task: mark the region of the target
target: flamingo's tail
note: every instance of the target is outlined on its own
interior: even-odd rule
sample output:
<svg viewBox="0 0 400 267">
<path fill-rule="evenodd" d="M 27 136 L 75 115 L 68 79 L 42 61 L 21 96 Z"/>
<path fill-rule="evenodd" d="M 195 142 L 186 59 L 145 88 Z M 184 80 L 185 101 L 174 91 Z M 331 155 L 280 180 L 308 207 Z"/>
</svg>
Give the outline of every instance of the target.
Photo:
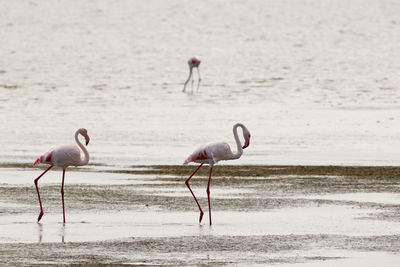
<svg viewBox="0 0 400 267">
<path fill-rule="evenodd" d="M 40 158 L 37 158 L 35 162 L 33 163 L 33 167 L 34 166 L 42 161 L 41 160 Z"/>
<path fill-rule="evenodd" d="M 52 157 L 53 151 L 50 151 L 48 152 L 36 159 L 36 160 L 33 165 L 35 166 L 36 164 L 41 163 L 51 164 L 52 160 Z"/>
<path fill-rule="evenodd" d="M 46 158 L 46 161 L 44 155 L 43 155 L 39 157 L 38 157 L 34 163 L 33 166 L 34 166 L 39 163 L 44 163 L 48 160 Z"/>
<path fill-rule="evenodd" d="M 188 163 L 192 161 L 192 156 L 188 156 L 190 157 L 186 158 L 183 164 L 183 165 L 187 165 Z"/>
</svg>

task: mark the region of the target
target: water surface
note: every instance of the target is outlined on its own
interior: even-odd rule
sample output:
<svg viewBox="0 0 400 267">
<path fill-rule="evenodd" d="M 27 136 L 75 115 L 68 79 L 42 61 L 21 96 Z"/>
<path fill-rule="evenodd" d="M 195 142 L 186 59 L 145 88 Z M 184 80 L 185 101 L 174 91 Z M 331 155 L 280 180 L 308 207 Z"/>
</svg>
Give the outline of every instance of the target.
<svg viewBox="0 0 400 267">
<path fill-rule="evenodd" d="M 367 262 L 375 263 L 380 260 L 388 266 L 397 266 L 400 251 L 399 180 L 383 168 L 373 168 L 380 177 L 368 176 L 310 175 L 319 167 L 302 167 L 303 175 L 289 174 L 241 177 L 229 172 L 240 167 L 220 166 L 212 182 L 211 195 L 213 226 L 209 225 L 206 191 L 207 177 L 206 172 L 191 179 L 191 185 L 205 212 L 202 224 L 198 223 L 199 211 L 184 183 L 185 177 L 171 172 L 172 166 L 148 168 L 131 168 L 143 174 L 117 173 L 92 170 L 67 172 L 65 190 L 66 224 L 62 224 L 62 214 L 60 190 L 61 171 L 51 171 L 39 181 L 39 185 L 45 213 L 40 223 L 35 222 L 39 212 L 39 207 L 32 177 L 42 171 L 30 168 L 10 168 L 4 167 L 0 169 L 0 265 L 57 264 L 133 264 L 187 266 L 207 264 L 214 265 L 267 265 L 300 266 L 307 264 L 321 266 L 363 266 Z M 280 172 L 289 168 L 239 166 L 244 169 L 269 169 Z M 160 172 L 170 170 L 169 175 L 153 174 L 154 169 Z M 346 167 L 329 167 L 341 171 L 354 169 Z M 175 166 L 177 173 L 185 167 Z"/>
<path fill-rule="evenodd" d="M 398 16 L 400 5 L 398 1 L 323 1 L 315 0 L 287 1 L 204 1 L 193 3 L 178 1 L 47 1 L 27 1 L 0 1 L 0 83 L 1 161 L 16 162 L 32 162 L 54 144 L 73 142 L 73 134 L 78 127 L 86 127 L 91 137 L 90 151 L 93 162 L 124 165 L 135 164 L 180 164 L 198 145 L 211 141 L 225 140 L 233 144 L 232 125 L 239 121 L 245 123 L 252 132 L 252 144 L 238 164 L 303 164 L 398 165 L 400 157 L 399 84 L 400 53 L 398 47 L 400 41 Z M 203 80 L 199 92 L 185 94 L 181 92 L 188 73 L 187 58 L 198 54 L 203 60 L 200 67 Z"/>
</svg>

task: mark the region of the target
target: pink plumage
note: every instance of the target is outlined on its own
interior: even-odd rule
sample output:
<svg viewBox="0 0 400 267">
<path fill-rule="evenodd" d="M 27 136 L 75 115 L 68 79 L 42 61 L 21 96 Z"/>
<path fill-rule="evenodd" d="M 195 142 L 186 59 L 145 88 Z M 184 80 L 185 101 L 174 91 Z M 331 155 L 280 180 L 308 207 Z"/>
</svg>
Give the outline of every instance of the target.
<svg viewBox="0 0 400 267">
<path fill-rule="evenodd" d="M 35 161 L 34 166 L 39 163 L 48 164 L 55 166 L 65 168 L 69 166 L 78 166 L 88 164 L 81 159 L 81 150 L 75 145 L 61 145 L 51 149 L 47 152 L 41 156 Z"/>
<path fill-rule="evenodd" d="M 229 160 L 234 159 L 240 157 L 242 148 L 238 149 L 238 154 L 234 154 L 231 150 L 229 145 L 225 142 L 218 142 L 206 144 L 202 146 L 197 149 L 185 160 L 184 164 L 187 164 L 191 162 L 202 163 L 207 163 L 213 165 L 221 160 Z"/>
<path fill-rule="evenodd" d="M 189 185 L 189 181 L 204 163 L 210 164 L 210 171 L 207 189 L 209 211 L 209 215 L 210 225 L 212 224 L 211 219 L 210 191 L 210 183 L 214 164 L 221 160 L 231 160 L 240 158 L 243 153 L 243 149 L 249 146 L 250 142 L 250 133 L 246 127 L 242 123 L 238 123 L 233 126 L 233 132 L 237 147 L 236 153 L 232 152 L 230 147 L 227 143 L 223 142 L 210 143 L 202 146 L 197 149 L 191 154 L 187 157 L 183 164 L 187 164 L 191 162 L 201 163 L 192 174 L 186 179 L 185 183 L 192 195 L 200 211 L 200 215 L 199 222 L 203 221 L 202 220 L 203 214 L 201 207 Z M 238 136 L 237 129 L 238 127 L 242 128 L 245 141 L 244 145 L 242 146 Z"/>
<path fill-rule="evenodd" d="M 201 62 L 200 58 L 196 57 L 192 57 L 194 58 L 190 58 L 188 61 L 189 66 L 192 67 L 197 67 L 199 66 Z"/>
<path fill-rule="evenodd" d="M 203 161 L 208 159 L 207 148 L 203 147 L 201 147 L 195 151 L 188 157 L 186 159 L 184 163 L 184 164 L 188 164 L 190 162 L 198 162 Z"/>
<path fill-rule="evenodd" d="M 184 84 L 184 88 L 183 88 L 182 92 L 185 92 L 187 84 L 189 81 L 191 77 L 192 79 L 192 93 L 193 91 L 193 84 L 194 82 L 192 74 L 193 70 L 193 68 L 197 68 L 198 76 L 198 83 L 197 90 L 198 90 L 200 85 L 201 79 L 200 75 L 199 66 L 201 62 L 201 59 L 197 57 L 193 57 L 188 60 L 189 70 L 189 75 L 187 79 Z"/>
<path fill-rule="evenodd" d="M 51 164 L 52 154 L 53 151 L 50 151 L 48 152 L 36 159 L 36 160 L 33 165 L 34 166 L 39 163 L 44 163 Z"/>
<path fill-rule="evenodd" d="M 40 213 L 38 217 L 38 223 L 44 214 L 38 186 L 38 180 L 49 170 L 54 166 L 57 166 L 63 168 L 62 185 L 61 190 L 63 210 L 63 222 L 65 223 L 64 193 L 64 181 L 66 168 L 69 166 L 79 166 L 86 165 L 89 160 L 89 153 L 83 145 L 78 139 L 78 135 L 82 135 L 85 139 L 87 146 L 90 140 L 86 129 L 81 128 L 76 131 L 75 136 L 75 140 L 78 145 L 61 145 L 51 149 L 49 151 L 37 158 L 33 165 L 41 163 L 50 165 L 39 177 L 34 180 L 35 186 L 37 191 L 40 207 Z M 81 159 L 81 150 L 85 156 Z"/>
</svg>

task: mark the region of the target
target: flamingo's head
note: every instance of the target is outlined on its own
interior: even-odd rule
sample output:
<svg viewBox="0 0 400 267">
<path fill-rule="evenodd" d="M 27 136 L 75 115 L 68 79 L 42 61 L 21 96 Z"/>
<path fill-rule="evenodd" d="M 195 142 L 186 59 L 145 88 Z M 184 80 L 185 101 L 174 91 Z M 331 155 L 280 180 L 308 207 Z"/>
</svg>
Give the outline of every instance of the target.
<svg viewBox="0 0 400 267">
<path fill-rule="evenodd" d="M 88 135 L 87 130 L 85 128 L 81 128 L 78 130 L 80 134 L 84 137 L 86 142 L 86 147 L 89 143 L 90 139 Z"/>
<path fill-rule="evenodd" d="M 250 143 L 250 139 L 251 135 L 249 131 L 246 127 L 243 127 L 243 136 L 245 140 L 245 142 L 242 148 L 244 149 L 248 147 Z"/>
</svg>

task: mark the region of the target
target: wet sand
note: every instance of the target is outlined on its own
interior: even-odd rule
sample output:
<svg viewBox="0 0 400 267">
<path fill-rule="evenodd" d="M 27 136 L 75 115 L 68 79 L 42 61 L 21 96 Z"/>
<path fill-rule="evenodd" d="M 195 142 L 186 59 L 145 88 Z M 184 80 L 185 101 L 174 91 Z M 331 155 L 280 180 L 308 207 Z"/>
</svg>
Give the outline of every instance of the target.
<svg viewBox="0 0 400 267">
<path fill-rule="evenodd" d="M 198 223 L 199 211 L 183 181 L 196 166 L 132 166 L 124 168 L 93 164 L 86 168 L 72 168 L 67 172 L 65 188 L 66 217 L 67 223 L 63 226 L 60 190 L 61 170 L 51 171 L 40 180 L 39 185 L 45 213 L 40 224 L 36 222 L 39 210 L 33 179 L 39 175 L 42 170 L 26 164 L 0 164 L 0 265 L 90 264 L 172 265 L 186 266 L 193 265 L 225 265 L 332 266 L 366 266 L 380 264 L 387 266 L 397 266 L 400 261 L 400 167 L 292 166 L 216 166 L 211 188 L 213 225 L 209 227 L 206 191 L 208 168 L 204 169 L 192 179 L 191 185 L 205 212 L 202 224 Z"/>
</svg>

